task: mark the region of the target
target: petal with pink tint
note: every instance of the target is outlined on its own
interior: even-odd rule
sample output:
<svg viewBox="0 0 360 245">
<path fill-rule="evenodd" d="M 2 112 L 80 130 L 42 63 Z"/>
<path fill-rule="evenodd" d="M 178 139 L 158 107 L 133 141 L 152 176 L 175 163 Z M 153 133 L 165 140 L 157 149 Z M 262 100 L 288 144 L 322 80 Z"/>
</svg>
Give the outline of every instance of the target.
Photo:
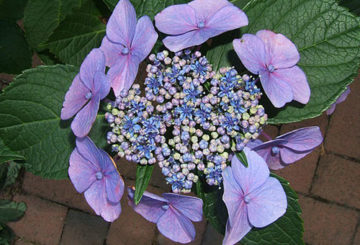
<svg viewBox="0 0 360 245">
<path fill-rule="evenodd" d="M 165 199 L 161 197 L 146 191 L 144 193 L 139 204 L 135 205 L 133 198 L 134 198 L 134 194 L 135 190 L 131 188 L 128 188 L 128 199 L 129 199 L 128 203 L 133 209 L 147 220 L 151 222 L 156 223 L 159 219 L 165 212 L 166 210 L 162 207 L 168 205 L 168 201 Z"/>
<path fill-rule="evenodd" d="M 307 104 L 308 103 L 310 99 L 311 91 L 305 74 L 298 66 L 294 66 L 294 67 L 284 69 L 280 69 L 276 70 L 270 75 L 278 80 L 281 80 L 285 82 L 291 87 L 293 95 L 293 99 L 303 104 Z"/>
<path fill-rule="evenodd" d="M 88 89 L 92 91 L 94 90 L 94 77 L 96 72 L 105 72 L 105 57 L 102 51 L 98 48 L 92 50 L 91 51 L 85 58 L 80 68 L 80 78 L 81 80 Z"/>
<path fill-rule="evenodd" d="M 169 201 L 170 205 L 177 209 L 182 215 L 184 215 L 191 220 L 195 222 L 198 222 L 202 220 L 203 213 L 202 210 L 203 206 L 203 202 L 200 198 L 182 195 L 171 193 L 165 193 L 164 192 L 163 197 Z"/>
<path fill-rule="evenodd" d="M 155 17 L 155 24 L 158 30 L 164 33 L 172 35 L 176 35 L 183 34 L 190 31 L 197 29 L 197 20 L 195 11 L 192 7 L 187 4 L 180 4 L 178 5 L 173 5 L 166 8 L 159 13 Z"/>
<path fill-rule="evenodd" d="M 293 163 L 301 159 L 307 155 L 312 152 L 312 150 L 304 151 L 300 152 L 289 149 L 285 147 L 284 147 L 280 149 L 280 153 L 281 163 L 282 163 L 284 167 L 289 164 Z"/>
<path fill-rule="evenodd" d="M 70 165 L 68 171 L 69 177 L 75 188 L 79 193 L 81 193 L 88 189 L 90 185 L 96 181 L 95 174 L 97 172 L 97 168 L 87 160 L 80 155 L 80 154 L 77 149 L 78 148 L 75 148 L 70 157 L 69 161 Z"/>
<path fill-rule="evenodd" d="M 268 168 L 263 158 L 254 151 L 247 147 L 243 150 L 246 156 L 248 163 L 248 167 L 246 167 L 239 161 L 237 157 L 233 157 L 232 160 L 231 165 L 234 178 L 240 186 L 243 191 L 245 195 L 250 192 L 262 185 L 267 179 L 270 173 Z"/>
<path fill-rule="evenodd" d="M 130 49 L 131 43 L 135 33 L 136 24 L 137 22 L 135 9 L 132 5 L 129 0 L 120 0 L 116 6 L 111 16 L 110 17 L 106 27 L 106 34 L 110 41 L 118 43 L 123 45 Z"/>
<path fill-rule="evenodd" d="M 307 127 L 298 129 L 282 135 L 277 138 L 278 139 L 283 139 L 287 141 L 287 142 L 282 145 L 286 147 L 299 152 L 304 151 L 312 150 L 313 149 L 322 143 L 323 139 L 321 131 L 319 127 L 317 126 L 313 126 L 311 127 Z"/>
<path fill-rule="evenodd" d="M 139 19 L 137 23 L 134 37 L 132 41 L 131 49 L 132 55 L 133 55 L 137 56 L 140 61 L 144 60 L 149 54 L 157 40 L 158 36 L 158 35 L 153 26 L 151 19 L 147 16 L 144 16 Z"/>
<path fill-rule="evenodd" d="M 294 66 L 300 59 L 300 55 L 294 43 L 289 40 L 288 38 L 281 34 L 277 34 L 271 31 L 267 30 L 261 30 L 256 33 L 256 37 L 257 36 L 264 42 L 266 49 L 267 55 L 268 53 L 267 65 L 273 65 L 276 69 L 283 68 L 288 68 Z"/>
<path fill-rule="evenodd" d="M 244 34 L 241 39 L 235 39 L 233 42 L 233 46 L 242 63 L 251 73 L 255 74 L 259 74 L 259 72 L 266 69 L 265 61 L 266 57 L 265 46 L 261 39 L 254 35 L 250 34 Z"/>
<path fill-rule="evenodd" d="M 61 118 L 62 120 L 66 120 L 72 117 L 85 105 L 88 100 L 85 96 L 91 91 L 81 82 L 79 74 L 78 76 L 77 74 L 65 96 L 65 98 L 61 112 Z"/>
<path fill-rule="evenodd" d="M 203 43 L 211 37 L 213 36 L 212 33 L 214 30 L 203 28 L 204 29 L 199 29 L 192 31 L 190 31 L 184 34 L 175 36 L 168 36 L 162 40 L 164 44 L 170 51 L 177 52 L 186 48 L 202 44 Z"/>
<path fill-rule="evenodd" d="M 282 186 L 278 180 L 270 176 L 265 183 L 260 187 L 253 192 L 249 193 L 248 197 L 249 201 L 247 205 L 248 211 L 248 216 L 250 224 L 258 228 L 264 227 L 274 222 L 286 212 L 287 206 L 287 198 L 284 190 Z"/>
<path fill-rule="evenodd" d="M 220 9 L 226 6 L 232 6 L 232 5 L 229 1 L 225 0 L 195 0 L 188 3 L 188 5 L 192 7 L 195 10 L 197 18 L 202 21 L 206 21 L 207 20 L 217 13 Z"/>
<path fill-rule="evenodd" d="M 229 5 L 222 8 L 218 11 L 212 16 L 209 19 L 205 24 L 206 28 L 214 29 L 217 33 L 212 34 L 216 36 L 224 32 L 240 28 L 241 27 L 248 25 L 248 19 L 246 15 L 242 10 L 237 7 L 233 5 Z"/>
<path fill-rule="evenodd" d="M 277 77 L 275 73 L 271 73 L 266 71 L 264 72 L 260 72 L 260 80 L 264 90 L 267 96 L 271 102 L 275 107 L 280 108 L 284 106 L 287 103 L 293 100 L 293 92 L 291 87 L 287 82 L 282 80 L 282 77 Z"/>
<path fill-rule="evenodd" d="M 132 85 L 136 77 L 138 71 L 138 67 L 140 63 L 139 59 L 135 56 L 129 55 L 125 56 L 122 56 L 119 60 L 118 58 L 117 64 L 111 67 L 108 72 L 108 75 L 110 79 L 112 88 L 113 88 L 115 95 L 115 96 L 119 96 L 121 91 L 124 90 L 128 90 Z"/>
<path fill-rule="evenodd" d="M 80 154 L 84 159 L 88 160 L 90 164 L 94 165 L 96 170 L 100 171 L 102 168 L 101 162 L 102 160 L 100 156 L 99 150 L 89 137 L 86 137 L 82 138 L 76 138 L 76 148 Z"/>
<path fill-rule="evenodd" d="M 94 122 L 95 121 L 98 110 L 99 109 L 100 99 L 97 94 L 97 97 L 91 99 L 89 103 L 79 111 L 72 122 L 71 127 L 74 134 L 78 137 L 84 137 L 89 133 Z"/>
<path fill-rule="evenodd" d="M 165 213 L 159 219 L 157 223 L 157 227 L 160 232 L 166 237 L 176 242 L 184 243 L 188 243 L 194 240 L 196 235 L 194 226 L 190 220 L 186 217 L 180 214 L 175 208 L 169 207 Z"/>
<path fill-rule="evenodd" d="M 103 52 L 105 56 L 106 60 L 106 66 L 107 66 L 111 67 L 115 65 L 118 59 L 119 59 L 123 56 L 121 53 L 121 52 L 124 48 L 124 46 L 120 44 L 112 42 L 105 36 L 102 41 L 100 48 Z"/>
<path fill-rule="evenodd" d="M 96 72 L 94 78 L 95 89 L 94 90 L 94 94 L 98 94 L 100 98 L 101 99 L 105 98 L 108 95 L 110 91 L 110 82 L 108 77 L 102 72 Z"/>
</svg>

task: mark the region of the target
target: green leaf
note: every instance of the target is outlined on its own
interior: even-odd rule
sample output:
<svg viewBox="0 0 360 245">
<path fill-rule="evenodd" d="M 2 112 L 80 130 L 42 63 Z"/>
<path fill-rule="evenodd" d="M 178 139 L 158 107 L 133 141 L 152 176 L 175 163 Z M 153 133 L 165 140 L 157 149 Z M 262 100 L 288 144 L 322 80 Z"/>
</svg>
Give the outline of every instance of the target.
<svg viewBox="0 0 360 245">
<path fill-rule="evenodd" d="M 0 0 L 0 20 L 14 20 L 14 21 L 18 20 L 22 18 L 24 13 L 24 9 L 27 2 L 27 0 Z"/>
<path fill-rule="evenodd" d="M 15 22 L 0 20 L 0 72 L 15 74 L 19 73 L 24 69 L 31 67 L 31 61 L 32 53 L 24 37 L 23 31 L 19 27 Z"/>
<path fill-rule="evenodd" d="M 240 161 L 245 167 L 248 167 L 248 162 L 245 154 L 244 151 L 240 151 L 242 152 L 236 152 L 236 155 L 237 157 Z"/>
<path fill-rule="evenodd" d="M 139 203 L 142 197 L 144 192 L 146 189 L 151 178 L 152 173 L 154 168 L 154 165 L 142 165 L 138 164 L 137 166 L 136 175 L 135 189 L 134 200 L 136 205 Z"/>
<path fill-rule="evenodd" d="M 1 138 L 0 139 L 0 164 L 8 161 L 15 160 L 24 160 L 24 156 L 21 155 L 12 151 L 6 146 Z"/>
<path fill-rule="evenodd" d="M 21 202 L 15 203 L 17 202 L 12 202 L 8 200 L 0 200 L 0 223 L 5 223 L 19 220 L 24 214 L 26 209 L 26 207 L 25 203 Z"/>
<path fill-rule="evenodd" d="M 244 9 L 249 19 L 249 25 L 241 29 L 242 33 L 255 33 L 259 30 L 268 29 L 285 35 L 296 44 L 301 55 L 299 66 L 305 71 L 312 92 L 310 102 L 305 106 L 295 102 L 290 103 L 284 108 L 277 110 L 270 105 L 265 108 L 270 117 L 269 123 L 275 124 L 295 122 L 318 116 L 330 106 L 341 94 L 352 81 L 357 74 L 360 58 L 360 19 L 351 14 L 343 8 L 338 6 L 335 0 L 252 0 Z M 218 62 L 218 66 L 228 66 L 236 62 L 233 55 L 232 42 L 216 46 L 207 53 L 210 62 Z M 219 61 L 216 57 L 224 57 Z"/>
<path fill-rule="evenodd" d="M 33 173 L 48 178 L 62 179 L 67 177 L 68 160 L 70 155 L 74 148 L 75 138 L 71 131 L 70 126 L 71 120 L 61 122 L 60 113 L 65 95 L 74 77 L 79 69 L 69 65 L 56 65 L 54 66 L 40 66 L 33 69 L 27 70 L 16 78 L 5 90 L 0 96 L 0 136 L 3 140 L 5 145 L 11 150 L 26 157 L 28 171 Z M 90 136 L 94 142 L 98 145 L 104 146 L 106 142 L 106 128 L 104 120 L 104 114 L 99 114 L 91 132 Z"/>
<path fill-rule="evenodd" d="M 105 34 L 105 25 L 101 20 L 101 13 L 96 8 L 96 6 L 90 7 L 89 6 L 92 1 L 88 1 L 89 4 L 84 4 L 82 8 L 74 10 L 73 14 L 68 16 L 61 24 L 50 38 L 48 44 L 46 45 L 55 56 L 63 62 L 66 63 L 76 65 L 80 65 L 88 53 L 94 48 L 99 47 Z"/>
<path fill-rule="evenodd" d="M 39 48 L 39 45 L 47 41 L 50 36 L 60 23 L 67 15 L 71 13 L 72 9 L 76 7 L 80 7 L 81 0 L 30 0 L 26 6 L 24 14 L 24 26 L 26 33 L 26 37 L 31 47 L 35 48 L 35 49 Z"/>
<path fill-rule="evenodd" d="M 288 207 L 285 214 L 273 223 L 263 228 L 254 228 L 239 242 L 244 245 L 261 245 L 280 244 L 295 245 L 304 244 L 302 237 L 303 237 L 303 222 L 300 216 L 301 210 L 298 200 L 297 194 L 291 188 L 286 180 L 272 173 L 271 176 L 277 178 L 283 187 L 287 196 Z M 228 215 L 226 210 L 226 206 L 222 200 L 223 189 L 211 188 L 207 186 L 203 186 L 199 181 L 197 184 L 197 195 L 204 200 L 203 212 L 205 216 L 219 233 L 224 234 Z"/>
<path fill-rule="evenodd" d="M 13 161 L 12 161 L 8 163 L 7 169 L 7 173 L 5 181 L 3 186 L 2 186 L 3 188 L 6 187 L 10 186 L 14 184 L 18 176 L 19 172 L 21 168 L 21 166 L 20 164 Z"/>
<path fill-rule="evenodd" d="M 14 240 L 15 235 L 11 228 L 4 224 L 0 224 L 0 244 L 3 245 L 11 245 L 13 240 Z"/>
<path fill-rule="evenodd" d="M 360 1 L 358 0 L 340 0 L 339 3 L 340 5 L 345 7 L 347 8 L 353 13 L 359 16 L 360 14 Z"/>
</svg>

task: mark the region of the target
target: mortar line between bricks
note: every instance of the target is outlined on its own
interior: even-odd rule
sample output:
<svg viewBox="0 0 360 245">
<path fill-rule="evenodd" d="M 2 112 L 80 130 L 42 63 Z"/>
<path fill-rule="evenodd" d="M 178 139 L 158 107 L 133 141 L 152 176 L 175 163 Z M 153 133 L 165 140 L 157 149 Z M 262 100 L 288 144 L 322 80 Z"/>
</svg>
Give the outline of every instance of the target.
<svg viewBox="0 0 360 245">
<path fill-rule="evenodd" d="M 64 231 L 66 224 L 67 217 L 69 213 L 70 208 L 67 208 L 67 210 L 64 220 L 61 233 L 60 237 L 59 244 L 61 244 L 62 239 L 64 232 Z"/>
<path fill-rule="evenodd" d="M 356 158 L 340 154 L 335 152 L 330 151 L 326 153 L 332 155 L 345 159 L 346 160 L 352 161 L 358 163 L 360 163 L 360 160 Z"/>
<path fill-rule="evenodd" d="M 360 208 L 352 207 L 345 204 L 339 203 L 334 201 L 328 200 L 317 195 L 311 194 L 306 194 L 302 192 L 296 192 L 299 194 L 305 197 L 311 198 L 317 201 L 319 201 L 328 204 L 334 205 L 351 210 L 358 212 L 360 215 Z"/>
<path fill-rule="evenodd" d="M 355 238 L 358 230 L 360 226 L 360 218 L 359 218 L 353 234 L 350 244 L 355 245 L 356 245 L 355 242 Z"/>
<path fill-rule="evenodd" d="M 106 236 L 104 240 L 103 245 L 107 245 L 107 238 L 109 234 L 110 228 L 112 223 L 110 222 L 108 222 L 106 234 Z"/>
<path fill-rule="evenodd" d="M 317 160 L 316 165 L 314 172 L 314 173 L 309 190 L 309 193 L 312 193 L 314 183 L 317 178 L 318 170 L 320 161 L 323 155 L 322 148 L 321 150 Z M 327 137 L 327 136 L 331 121 L 331 117 L 329 118 L 328 116 L 327 120 L 327 124 L 326 127 L 325 132 L 321 146 L 322 146 L 326 154 L 325 142 Z"/>
</svg>

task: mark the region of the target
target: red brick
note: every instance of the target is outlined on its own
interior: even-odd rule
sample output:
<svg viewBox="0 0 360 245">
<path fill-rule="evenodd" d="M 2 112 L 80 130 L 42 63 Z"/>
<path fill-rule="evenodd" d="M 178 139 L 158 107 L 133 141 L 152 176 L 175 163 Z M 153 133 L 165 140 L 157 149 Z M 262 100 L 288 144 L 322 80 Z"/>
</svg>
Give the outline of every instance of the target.
<svg viewBox="0 0 360 245">
<path fill-rule="evenodd" d="M 198 245 L 202 244 L 202 241 L 203 237 L 206 227 L 206 221 L 204 220 L 201 222 L 193 222 L 194 225 L 196 230 L 196 236 L 194 241 L 186 244 L 193 245 Z M 176 245 L 181 243 L 174 242 L 167 238 L 161 234 L 159 234 L 157 239 L 158 243 L 158 245 Z"/>
<path fill-rule="evenodd" d="M 126 178 L 135 179 L 136 175 L 136 163 L 128 161 L 124 158 L 119 158 L 117 155 L 114 159 L 118 167 L 118 169 L 121 175 Z"/>
<path fill-rule="evenodd" d="M 358 78 L 351 86 L 351 92 L 345 102 L 338 104 L 334 113 L 331 119 L 329 128 L 326 139 L 326 150 L 337 153 L 356 158 L 360 159 L 360 153 L 359 149 L 360 141 L 360 125 L 359 121 L 360 115 L 360 92 L 360 83 Z"/>
<path fill-rule="evenodd" d="M 320 197 L 350 206 L 360 208 L 360 194 L 358 186 L 356 184 L 360 179 L 360 164 L 332 155 L 326 155 L 320 160 L 316 178 L 313 184 L 312 192 Z"/>
<path fill-rule="evenodd" d="M 136 245 L 140 244 L 143 245 L 152 244 L 155 237 L 155 233 L 156 225 L 148 221 L 134 211 L 127 203 L 127 190 L 124 194 L 121 201 L 122 211 L 120 217 L 115 222 L 111 224 L 107 239 L 107 245 Z M 160 194 L 162 190 L 158 189 L 149 187 L 148 190 L 149 191 L 156 194 Z M 134 185 L 134 181 L 126 181 L 126 185 L 130 186 Z"/>
<path fill-rule="evenodd" d="M 353 243 L 353 245 L 359 245 L 360 243 L 360 227 L 359 225 L 356 233 L 355 236 Z"/>
<path fill-rule="evenodd" d="M 349 245 L 355 230 L 359 218 L 359 214 L 356 211 L 335 205 L 321 202 L 308 197 L 300 196 L 300 202 L 303 212 L 302 216 L 304 220 L 304 230 L 305 228 L 304 238 L 305 242 L 310 244 L 323 245 L 335 244 L 338 245 Z"/>
<path fill-rule="evenodd" d="M 19 238 L 15 240 L 15 245 L 33 245 L 34 243 L 30 241 L 22 239 L 23 238 Z"/>
<path fill-rule="evenodd" d="M 69 179 L 65 180 L 59 180 L 43 179 L 42 177 L 36 176 L 26 171 L 23 183 L 23 190 L 28 193 L 39 196 L 43 198 L 61 203 L 67 206 L 83 210 L 90 213 L 94 213 L 90 206 L 86 202 L 84 195 L 77 192 Z"/>
<path fill-rule="evenodd" d="M 324 112 L 321 116 L 315 118 L 309 119 L 299 122 L 287 124 L 282 125 L 280 132 L 280 134 L 284 134 L 291 131 L 301 128 L 313 126 L 319 126 L 323 136 L 324 136 L 328 125 L 328 118 Z"/>
<path fill-rule="evenodd" d="M 202 244 L 211 245 L 213 245 L 222 244 L 222 243 L 224 236 L 215 230 L 211 224 L 209 223 L 206 228 L 206 230 L 203 237 L 203 241 Z"/>
<path fill-rule="evenodd" d="M 80 245 L 103 245 L 107 234 L 109 224 L 100 217 L 98 216 L 94 216 L 81 212 L 73 210 L 69 210 L 68 214 L 65 221 L 65 224 L 60 244 L 63 245 L 73 244 Z"/>
<path fill-rule="evenodd" d="M 39 243 L 43 245 L 48 245 L 59 244 L 60 239 L 63 227 L 65 217 L 67 212 L 67 208 L 62 206 L 39 198 L 34 196 L 26 195 L 17 195 L 14 197 L 14 201 L 24 201 L 27 205 L 27 209 L 23 218 L 17 222 L 9 223 L 8 224 L 14 231 L 17 236 L 23 237 L 27 240 L 33 241 Z"/>
<path fill-rule="evenodd" d="M 162 190 L 166 192 L 170 192 L 171 190 L 171 186 L 166 183 L 165 176 L 162 174 L 161 169 L 156 162 L 155 164 L 152 176 L 150 180 L 150 185 L 161 188 Z"/>
<path fill-rule="evenodd" d="M 279 128 L 278 126 L 270 125 L 266 125 L 264 128 L 264 133 L 266 134 L 273 139 L 279 135 Z M 265 136 L 263 135 L 265 134 L 262 134 L 258 137 L 263 141 L 268 141 L 269 139 Z"/>
</svg>

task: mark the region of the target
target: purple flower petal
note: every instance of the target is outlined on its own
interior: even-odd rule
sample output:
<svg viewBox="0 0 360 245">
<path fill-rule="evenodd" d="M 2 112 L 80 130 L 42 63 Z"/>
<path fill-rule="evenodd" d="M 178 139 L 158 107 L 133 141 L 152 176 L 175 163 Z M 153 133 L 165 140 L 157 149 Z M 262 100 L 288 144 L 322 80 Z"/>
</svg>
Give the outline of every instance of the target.
<svg viewBox="0 0 360 245">
<path fill-rule="evenodd" d="M 223 240 L 223 245 L 230 245 L 235 244 L 239 241 L 250 231 L 252 227 L 248 221 L 247 208 L 244 201 L 242 201 L 238 200 L 238 202 L 237 207 L 233 213 L 229 213 L 229 217 L 231 216 L 233 217 L 233 221 L 231 224 L 229 218 L 226 225 L 225 236 Z"/>
<path fill-rule="evenodd" d="M 271 73 L 267 71 L 263 71 L 265 72 L 260 72 L 260 80 L 264 90 L 269 99 L 275 107 L 279 108 L 284 106 L 287 102 L 289 102 L 293 100 L 293 93 L 292 89 L 288 83 L 282 80 L 282 77 L 278 77 L 276 73 Z"/>
<path fill-rule="evenodd" d="M 145 219 L 151 222 L 156 223 L 159 219 L 165 212 L 166 211 L 163 207 L 164 205 L 168 205 L 168 201 L 165 199 L 161 197 L 146 191 L 145 191 L 139 204 L 135 205 L 133 198 L 134 198 L 134 189 L 130 188 L 128 188 L 128 199 L 129 199 L 128 203 L 134 210 L 136 212 L 143 216 Z"/>
<path fill-rule="evenodd" d="M 105 57 L 103 53 L 100 49 L 96 48 L 98 49 L 93 49 L 86 57 L 81 65 L 80 70 L 80 76 L 81 80 L 84 84 L 89 90 L 94 91 L 94 77 L 96 72 L 100 72 L 104 73 L 105 71 Z"/>
<path fill-rule="evenodd" d="M 105 36 L 102 41 L 100 48 L 103 52 L 106 58 L 106 66 L 107 66 L 111 67 L 115 65 L 119 58 L 120 60 L 124 55 L 123 56 L 121 52 L 124 48 L 124 46 L 118 43 L 111 42 L 107 37 L 108 36 Z"/>
<path fill-rule="evenodd" d="M 186 243 L 190 242 L 194 240 L 196 235 L 194 226 L 190 220 L 186 217 L 182 215 L 174 208 L 170 206 L 163 216 L 161 216 L 157 223 L 157 227 L 160 232 L 166 237 L 176 242 L 182 243 Z"/>
<path fill-rule="evenodd" d="M 285 82 L 291 87 L 293 95 L 293 99 L 303 104 L 307 104 L 309 101 L 311 93 L 309 85 L 305 74 L 298 66 L 293 66 L 295 67 L 289 68 L 276 70 L 270 75 L 278 81 L 280 80 Z"/>
<path fill-rule="evenodd" d="M 258 228 L 264 227 L 274 222 L 286 212 L 287 206 L 287 200 L 286 195 L 279 181 L 273 177 L 269 177 L 263 185 L 253 192 L 249 193 L 248 197 L 250 200 L 247 206 L 248 210 L 248 214 L 249 222 L 254 226 Z"/>
<path fill-rule="evenodd" d="M 103 99 L 109 94 L 110 90 L 110 82 L 108 77 L 102 72 L 96 72 L 94 77 L 94 81 L 95 85 L 94 94 L 98 94 L 101 100 L 102 99 Z"/>
<path fill-rule="evenodd" d="M 327 115 L 331 115 L 335 110 L 337 104 L 342 103 L 344 101 L 345 101 L 351 90 L 350 91 L 350 87 L 347 87 L 347 88 L 338 98 L 335 103 L 334 102 L 331 106 L 326 112 Z"/>
<path fill-rule="evenodd" d="M 265 47 L 263 41 L 258 37 L 254 35 L 250 34 L 244 34 L 241 39 L 235 39 L 233 42 L 233 46 L 242 63 L 248 70 L 254 74 L 259 74 L 260 71 L 266 69 L 265 60 L 266 62 L 266 56 Z"/>
<path fill-rule="evenodd" d="M 288 68 L 294 66 L 300 60 L 300 56 L 294 43 L 291 42 L 288 38 L 281 34 L 277 34 L 271 31 L 267 30 L 262 30 L 257 32 L 256 36 L 262 39 L 265 45 L 268 56 L 268 61 L 267 65 L 273 65 L 276 69 L 283 68 Z"/>
<path fill-rule="evenodd" d="M 197 20 L 195 11 L 192 7 L 187 4 L 182 4 L 178 5 L 173 5 L 164 9 L 159 13 L 155 17 L 155 24 L 158 30 L 165 33 L 172 35 L 176 35 L 183 34 L 190 31 L 198 29 L 197 24 Z"/>
<path fill-rule="evenodd" d="M 285 148 L 280 148 L 280 157 L 282 166 L 284 167 L 301 159 L 313 151 L 311 150 L 302 152 L 298 152 L 288 148 L 284 147 Z"/>
<path fill-rule="evenodd" d="M 190 31 L 184 34 L 175 36 L 168 36 L 162 40 L 164 44 L 170 51 L 177 52 L 186 48 L 193 46 L 199 45 L 203 43 L 207 40 L 213 35 L 210 33 L 214 30 L 202 28 L 204 29 L 193 30 L 195 31 Z"/>
<path fill-rule="evenodd" d="M 83 137 L 87 135 L 90 131 L 93 123 L 94 123 L 99 108 L 100 100 L 99 95 L 92 99 L 91 99 L 89 103 L 83 108 L 77 114 L 72 122 L 71 127 L 74 134 L 78 137 Z"/>
<path fill-rule="evenodd" d="M 108 202 L 106 193 L 105 188 L 105 181 L 103 178 L 102 180 L 98 180 L 93 183 L 88 190 L 85 191 L 85 196 L 86 200 L 91 207 L 95 212 L 97 215 L 101 215 L 104 219 L 105 220 L 109 222 L 112 222 L 118 218 L 121 212 L 121 208 L 120 203 L 113 204 L 113 203 Z"/>
<path fill-rule="evenodd" d="M 209 19 L 210 18 L 222 8 L 230 5 L 231 6 L 232 4 L 226 0 L 195 0 L 188 3 L 188 5 L 192 7 L 196 12 L 196 15 L 199 20 L 205 21 Z"/>
<path fill-rule="evenodd" d="M 136 23 L 137 23 L 135 10 L 129 0 L 120 0 L 116 6 L 107 24 L 106 30 L 106 34 L 110 41 L 122 44 L 128 48 L 130 48 L 135 33 Z"/>
<path fill-rule="evenodd" d="M 68 171 L 69 177 L 75 188 L 79 193 L 81 193 L 88 189 L 92 183 L 96 182 L 95 174 L 98 170 L 96 166 L 91 163 L 86 159 L 82 157 L 82 155 L 78 152 L 77 148 L 75 148 L 70 157 L 69 161 L 70 165 Z"/>
<path fill-rule="evenodd" d="M 99 150 L 89 137 L 85 137 L 83 138 L 76 138 L 76 148 L 81 156 L 85 159 L 91 164 L 95 166 L 95 170 L 96 169 L 99 171 L 103 167 L 101 164 L 102 159 L 100 156 Z"/>
<path fill-rule="evenodd" d="M 148 16 L 143 16 L 138 20 L 134 37 L 132 41 L 131 48 L 132 55 L 133 55 L 137 56 L 140 61 L 144 60 L 149 54 L 157 40 L 158 36 L 158 35 L 155 30 L 151 20 Z"/>
<path fill-rule="evenodd" d="M 283 144 L 286 147 L 294 150 L 299 152 L 304 151 L 312 150 L 313 149 L 322 143 L 323 138 L 322 135 L 320 128 L 317 126 L 313 126 L 311 127 L 307 127 L 295 130 L 280 136 L 276 138 L 278 139 L 282 139 L 287 141 L 287 143 Z"/>
<path fill-rule="evenodd" d="M 61 118 L 62 120 L 66 120 L 72 117 L 85 105 L 88 100 L 86 96 L 90 91 L 81 81 L 79 75 L 76 75 L 70 87 L 65 96 L 65 100 L 63 104 L 63 107 L 61 111 Z"/>
<path fill-rule="evenodd" d="M 118 59 L 117 64 L 111 67 L 108 72 L 108 75 L 110 79 L 112 88 L 113 88 L 115 95 L 115 96 L 119 96 L 121 91 L 124 89 L 127 90 L 130 88 L 134 81 L 136 77 L 138 71 L 138 67 L 140 63 L 139 59 L 135 56 L 129 55 L 125 56 L 122 56 Z"/>
<path fill-rule="evenodd" d="M 248 19 L 246 15 L 242 10 L 237 7 L 233 5 L 229 5 L 222 8 L 218 11 L 212 16 L 209 19 L 205 25 L 206 27 L 207 28 L 216 30 L 216 33 L 213 34 L 213 36 L 216 36 L 224 32 L 240 28 L 241 27 L 248 25 Z"/>
<path fill-rule="evenodd" d="M 234 178 L 240 186 L 244 193 L 248 193 L 262 185 L 267 179 L 270 173 L 268 168 L 263 158 L 249 148 L 245 147 L 244 152 L 246 155 L 249 165 L 250 166 L 246 167 L 239 161 L 237 157 L 232 157 L 231 167 L 233 172 Z"/>
<path fill-rule="evenodd" d="M 172 206 L 178 210 L 183 215 L 184 215 L 191 220 L 195 222 L 198 222 L 202 220 L 203 213 L 202 212 L 203 202 L 200 198 L 182 195 L 171 193 L 165 193 L 164 192 L 163 197 L 168 200 L 171 205 Z"/>
<path fill-rule="evenodd" d="M 100 149 L 100 154 L 102 154 L 104 159 L 105 157 L 106 159 L 106 168 L 102 170 L 104 171 L 105 185 L 107 196 L 109 201 L 113 203 L 118 203 L 123 195 L 124 191 L 124 182 L 120 175 L 120 174 L 117 169 L 116 165 L 112 158 L 104 151 Z"/>
</svg>

